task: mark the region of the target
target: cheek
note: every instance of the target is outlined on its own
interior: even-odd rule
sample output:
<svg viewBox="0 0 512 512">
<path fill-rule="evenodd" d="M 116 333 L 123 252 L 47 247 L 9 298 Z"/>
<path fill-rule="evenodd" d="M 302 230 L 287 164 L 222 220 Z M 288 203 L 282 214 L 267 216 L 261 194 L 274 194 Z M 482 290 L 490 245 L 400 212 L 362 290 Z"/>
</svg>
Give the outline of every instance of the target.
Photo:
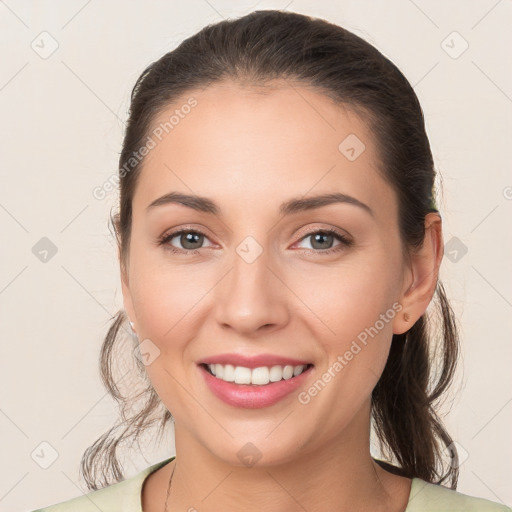
<svg viewBox="0 0 512 512">
<path fill-rule="evenodd" d="M 304 302 L 317 320 L 318 325 L 323 329 L 322 339 L 331 339 L 342 347 L 347 340 L 355 338 L 359 333 L 372 326 L 380 319 L 381 315 L 388 313 L 385 319 L 393 318 L 396 312 L 393 308 L 399 289 L 399 260 L 386 254 L 384 249 L 378 250 L 374 250 L 354 259 L 349 263 L 343 263 L 335 267 L 318 267 L 312 271 L 299 273 L 300 279 L 295 278 L 294 291 Z M 392 331 L 391 322 L 385 322 L 385 327 L 379 322 L 378 327 L 385 332 Z"/>
<path fill-rule="evenodd" d="M 187 325 L 194 313 L 194 306 L 200 302 L 201 296 L 205 294 L 198 285 L 194 285 L 193 279 L 179 271 L 167 272 L 141 274 L 138 278 L 135 290 L 132 294 L 138 320 L 144 336 L 155 340 L 156 344 L 161 344 L 163 340 L 178 340 L 183 338 L 183 328 Z"/>
<path fill-rule="evenodd" d="M 210 288 L 207 273 L 196 265 L 190 265 L 186 263 L 188 256 L 182 258 L 168 253 L 164 248 L 144 247 L 143 243 L 134 246 L 131 256 L 131 263 L 133 270 L 130 280 L 130 288 L 133 302 L 139 324 L 146 331 L 141 333 L 150 338 L 153 337 L 157 340 L 168 339 L 177 339 L 176 331 L 186 324 L 190 317 L 200 304 L 201 299 Z"/>
<path fill-rule="evenodd" d="M 361 267 L 355 266 L 340 271 L 337 275 L 331 271 L 325 275 L 323 281 L 325 285 L 319 288 L 320 283 L 316 280 L 318 293 L 311 295 L 308 305 L 320 319 L 309 324 L 314 330 L 313 336 L 322 346 L 325 357 L 318 369 L 318 380 L 300 398 L 302 404 L 310 404 L 320 418 L 326 432 L 333 435 L 340 431 L 340 426 L 349 422 L 365 402 L 367 402 L 385 367 L 393 334 L 393 319 L 400 313 L 401 305 L 396 302 L 393 275 L 383 271 L 379 265 L 373 267 L 369 264 Z"/>
<path fill-rule="evenodd" d="M 179 364 L 173 366 L 179 368 L 186 345 L 187 340 L 195 335 L 191 330 L 190 321 L 201 298 L 201 287 L 195 284 L 194 280 L 188 273 L 176 266 L 171 267 L 161 262 L 151 261 L 147 254 L 142 257 L 133 257 L 133 271 L 130 280 L 130 290 L 134 309 L 136 313 L 139 337 L 141 341 L 148 339 L 155 345 L 162 357 L 157 359 L 146 368 L 149 374 L 158 378 L 157 369 L 163 370 L 163 366 L 170 361 L 174 361 Z"/>
<path fill-rule="evenodd" d="M 155 354 L 145 368 L 148 376 L 155 391 L 176 420 L 185 420 L 193 415 L 194 407 L 197 406 L 187 393 L 183 392 L 182 383 L 187 382 L 190 365 L 190 358 L 188 350 L 189 341 L 197 337 L 196 327 L 201 323 L 194 323 L 194 316 L 199 309 L 204 292 L 200 286 L 194 284 L 194 280 L 190 274 L 174 266 L 173 270 L 139 265 L 132 287 L 132 297 L 139 325 L 139 337 L 142 343 L 149 341 L 150 353 Z"/>
<path fill-rule="evenodd" d="M 325 268 L 312 275 L 304 274 L 300 281 L 300 290 L 296 293 L 307 298 L 306 303 L 317 318 L 308 323 L 314 331 L 313 336 L 321 345 L 326 356 L 319 370 L 321 381 L 333 382 L 331 392 L 325 393 L 318 403 L 329 402 L 326 406 L 329 410 L 341 401 L 352 406 L 356 409 L 366 400 L 379 379 L 386 364 L 393 333 L 393 320 L 399 313 L 401 306 L 396 300 L 400 258 L 391 257 L 384 249 L 374 250 L 348 264 L 334 268 Z M 329 424 L 334 420 L 325 418 Z"/>
</svg>

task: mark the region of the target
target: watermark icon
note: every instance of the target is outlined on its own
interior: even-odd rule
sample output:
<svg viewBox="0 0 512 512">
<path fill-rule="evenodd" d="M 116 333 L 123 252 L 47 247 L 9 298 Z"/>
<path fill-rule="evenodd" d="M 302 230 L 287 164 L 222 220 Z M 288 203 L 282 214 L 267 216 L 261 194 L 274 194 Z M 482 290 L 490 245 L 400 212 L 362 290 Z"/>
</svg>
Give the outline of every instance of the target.
<svg viewBox="0 0 512 512">
<path fill-rule="evenodd" d="M 164 135 L 170 133 L 191 111 L 198 103 L 194 97 L 190 97 L 180 108 L 175 110 L 168 120 L 159 124 L 147 137 L 144 143 L 138 150 L 133 152 L 132 154 L 118 172 L 113 174 L 100 186 L 95 187 L 92 191 L 93 197 L 98 200 L 102 200 L 119 185 L 119 180 L 123 178 L 133 170 L 157 145 L 157 141 L 159 142 L 163 139 Z"/>
<path fill-rule="evenodd" d="M 136 346 L 133 352 L 135 357 L 141 361 L 145 365 L 143 366 L 148 366 L 154 362 L 158 358 L 160 354 L 160 350 L 156 344 L 149 339 L 144 339 L 141 343 Z"/>
<path fill-rule="evenodd" d="M 343 369 L 368 343 L 368 337 L 373 339 L 403 308 L 400 303 L 396 302 L 384 314 L 380 314 L 379 319 L 371 326 L 366 328 L 357 335 L 357 340 L 353 340 L 349 349 L 346 350 L 343 355 L 338 355 L 337 358 L 321 376 L 306 391 L 302 391 L 298 396 L 298 401 L 303 405 L 310 403 L 311 399 L 319 394 L 333 378 L 340 373 Z"/>
<path fill-rule="evenodd" d="M 254 466 L 262 457 L 262 453 L 252 442 L 248 442 L 236 453 L 239 459 L 245 466 L 250 467 Z"/>
<path fill-rule="evenodd" d="M 58 251 L 57 247 L 50 239 L 46 237 L 42 237 L 32 248 L 32 252 L 41 262 L 46 263 L 52 259 Z"/>
<path fill-rule="evenodd" d="M 469 48 L 469 44 L 465 38 L 457 31 L 452 31 L 441 43 L 441 48 L 453 59 L 457 59 Z"/>
<path fill-rule="evenodd" d="M 31 453 L 31 458 L 43 469 L 47 469 L 58 459 L 59 455 L 58 451 L 47 441 L 42 441 Z"/>
<path fill-rule="evenodd" d="M 456 263 L 460 261 L 468 251 L 468 247 L 457 237 L 453 237 L 444 245 L 444 254 L 452 263 Z"/>
<path fill-rule="evenodd" d="M 461 444 L 455 441 L 447 447 L 448 454 L 450 458 L 450 466 L 453 468 L 458 468 L 469 458 L 469 454 Z"/>
<path fill-rule="evenodd" d="M 237 254 L 247 263 L 252 263 L 260 256 L 263 251 L 262 246 L 251 236 L 247 236 L 236 248 Z"/>
<path fill-rule="evenodd" d="M 511 200 L 512 198 L 512 186 L 508 186 L 503 189 L 503 196 L 506 198 L 504 199 Z"/>
<path fill-rule="evenodd" d="M 46 60 L 59 48 L 59 44 L 57 40 L 47 31 L 43 31 L 34 38 L 30 45 L 33 51 L 39 55 L 39 57 Z"/>
<path fill-rule="evenodd" d="M 339 144 L 338 149 L 349 161 L 354 161 L 365 151 L 366 147 L 364 143 L 354 134 L 350 134 Z"/>
</svg>

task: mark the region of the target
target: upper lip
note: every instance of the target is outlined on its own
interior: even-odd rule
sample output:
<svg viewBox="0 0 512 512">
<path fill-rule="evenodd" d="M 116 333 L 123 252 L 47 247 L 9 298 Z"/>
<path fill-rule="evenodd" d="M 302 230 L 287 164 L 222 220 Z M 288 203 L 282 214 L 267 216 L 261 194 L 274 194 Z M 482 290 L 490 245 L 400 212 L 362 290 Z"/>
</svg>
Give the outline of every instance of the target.
<svg viewBox="0 0 512 512">
<path fill-rule="evenodd" d="M 288 365 L 295 366 L 312 364 L 310 362 L 282 356 L 269 354 L 262 354 L 250 356 L 232 353 L 230 354 L 220 354 L 209 357 L 201 361 L 199 364 L 230 364 L 234 366 L 240 366 L 250 368 L 254 368 L 267 366 L 269 367 L 277 365 L 284 366 Z"/>
</svg>

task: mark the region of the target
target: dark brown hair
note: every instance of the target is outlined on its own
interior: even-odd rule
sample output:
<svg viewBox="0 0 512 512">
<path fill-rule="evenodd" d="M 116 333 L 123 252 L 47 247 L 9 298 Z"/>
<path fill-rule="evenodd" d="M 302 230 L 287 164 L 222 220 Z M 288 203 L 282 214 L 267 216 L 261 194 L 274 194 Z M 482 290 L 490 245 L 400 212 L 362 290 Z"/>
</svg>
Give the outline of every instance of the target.
<svg viewBox="0 0 512 512">
<path fill-rule="evenodd" d="M 427 213 L 436 211 L 433 194 L 436 173 L 420 105 L 414 90 L 399 69 L 368 42 L 341 27 L 323 20 L 285 11 L 266 10 L 253 12 L 243 17 L 207 26 L 145 69 L 135 84 L 119 164 L 120 193 L 119 210 L 112 219 L 119 250 L 122 271 L 127 263 L 132 219 L 132 201 L 144 159 L 134 158 L 145 144 L 157 116 L 190 91 L 224 80 L 231 80 L 242 85 L 261 86 L 273 79 L 287 80 L 314 87 L 337 103 L 358 112 L 367 123 L 374 136 L 380 155 L 380 171 L 397 193 L 400 234 L 406 254 L 422 245 L 425 233 L 424 222 Z M 418 477 L 432 483 L 442 483 L 448 480 L 451 488 L 456 490 L 458 475 L 457 453 L 435 410 L 452 380 L 460 350 L 455 319 L 442 284 L 438 280 L 432 304 L 434 310 L 426 312 L 406 333 L 393 336 L 390 352 L 384 371 L 372 394 L 372 422 L 383 454 L 390 462 L 378 461 L 384 468 L 409 478 Z M 128 339 L 134 350 L 138 342 L 123 334 L 128 331 L 126 313 L 121 309 L 116 315 L 103 343 L 100 358 L 100 374 L 105 387 L 120 406 L 120 417 L 116 424 L 85 451 L 80 468 L 89 488 L 94 490 L 124 479 L 116 454 L 120 443 L 130 439 L 134 442 L 154 424 L 161 435 L 172 419 L 149 382 L 144 366 L 123 344 Z M 112 371 L 119 367 L 123 354 L 129 354 L 129 364 L 135 364 L 139 375 L 136 382 L 124 383 L 126 375 L 135 375 L 132 368 L 116 379 Z M 143 402 L 137 411 L 130 411 L 138 400 Z M 121 391 L 119 384 L 125 384 L 126 392 Z"/>
</svg>

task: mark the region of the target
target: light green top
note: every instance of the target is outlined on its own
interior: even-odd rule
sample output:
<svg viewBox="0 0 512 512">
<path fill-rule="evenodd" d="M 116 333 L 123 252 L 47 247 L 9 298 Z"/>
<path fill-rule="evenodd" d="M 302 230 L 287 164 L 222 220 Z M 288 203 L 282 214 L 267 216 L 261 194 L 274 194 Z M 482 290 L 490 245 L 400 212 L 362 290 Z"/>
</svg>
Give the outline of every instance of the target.
<svg viewBox="0 0 512 512">
<path fill-rule="evenodd" d="M 142 486 L 145 480 L 149 475 L 174 459 L 174 456 L 147 468 L 135 476 L 123 481 L 58 504 L 39 509 L 32 512 L 99 512 L 142 512 L 141 497 Z M 418 478 L 413 478 L 407 507 L 405 512 L 512 512 L 511 508 L 491 501 L 466 495 L 439 485 L 432 484 Z"/>
</svg>

